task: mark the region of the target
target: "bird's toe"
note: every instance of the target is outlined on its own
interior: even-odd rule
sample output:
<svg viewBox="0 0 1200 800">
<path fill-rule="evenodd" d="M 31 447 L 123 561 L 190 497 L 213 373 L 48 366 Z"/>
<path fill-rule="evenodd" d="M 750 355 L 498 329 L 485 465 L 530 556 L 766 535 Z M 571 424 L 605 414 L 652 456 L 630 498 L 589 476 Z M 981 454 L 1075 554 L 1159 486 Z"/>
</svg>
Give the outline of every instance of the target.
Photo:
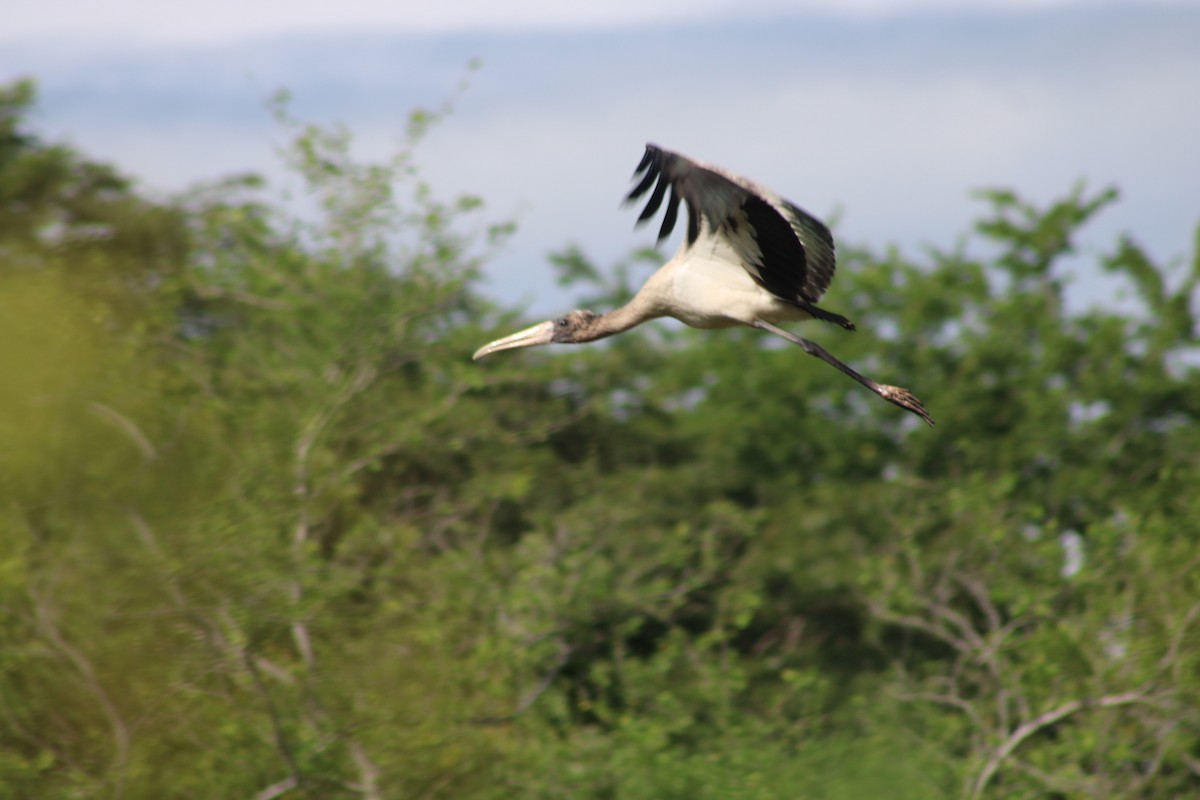
<svg viewBox="0 0 1200 800">
<path fill-rule="evenodd" d="M 934 426 L 934 421 L 919 399 L 905 388 L 887 385 L 880 385 L 880 395 L 885 399 L 917 415 L 929 425 Z"/>
</svg>

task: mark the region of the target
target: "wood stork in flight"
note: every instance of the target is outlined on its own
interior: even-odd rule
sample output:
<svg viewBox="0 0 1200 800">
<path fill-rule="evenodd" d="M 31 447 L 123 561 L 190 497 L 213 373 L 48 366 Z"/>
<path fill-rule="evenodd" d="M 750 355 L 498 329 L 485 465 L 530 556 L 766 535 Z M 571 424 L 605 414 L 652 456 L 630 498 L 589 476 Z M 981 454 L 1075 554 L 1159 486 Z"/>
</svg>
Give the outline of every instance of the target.
<svg viewBox="0 0 1200 800">
<path fill-rule="evenodd" d="M 653 217 L 670 194 L 657 241 L 665 239 L 675 227 L 681 199 L 687 206 L 687 235 L 675 256 L 653 274 L 628 304 L 605 314 L 579 309 L 487 344 L 474 353 L 475 360 L 501 350 L 539 345 L 585 343 L 620 333 L 650 319 L 669 316 L 695 328 L 712 329 L 743 325 L 765 330 L 792 342 L 892 403 L 910 411 L 932 426 L 934 421 L 917 398 L 904 388 L 877 383 L 847 366 L 818 345 L 777 326 L 781 323 L 818 318 L 852 331 L 856 327 L 847 318 L 816 306 L 835 273 L 834 243 L 827 226 L 775 192 L 720 168 L 650 144 L 633 177 L 642 177 L 626 198 L 626 203 L 639 199 L 654 187 L 637 223 L 642 223 Z"/>
</svg>

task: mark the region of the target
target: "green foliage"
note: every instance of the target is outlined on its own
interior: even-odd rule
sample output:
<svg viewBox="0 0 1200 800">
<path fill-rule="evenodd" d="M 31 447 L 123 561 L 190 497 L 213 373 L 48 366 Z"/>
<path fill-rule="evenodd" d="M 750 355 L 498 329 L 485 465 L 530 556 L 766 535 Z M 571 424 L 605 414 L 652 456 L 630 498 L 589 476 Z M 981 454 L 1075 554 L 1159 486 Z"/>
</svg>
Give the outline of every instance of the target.
<svg viewBox="0 0 1200 800">
<path fill-rule="evenodd" d="M 0 600 L 0 797 L 849 798 L 1189 797 L 1200 791 L 1200 581 L 1194 544 L 1200 525 L 1200 392 L 1194 307 L 1200 252 L 1173 273 L 1125 238 L 1097 265 L 1126 279 L 1141 309 L 1067 312 L 1063 263 L 1080 228 L 1117 196 L 1080 187 L 1043 209 L 1008 191 L 988 192 L 976 240 L 920 259 L 845 247 L 830 304 L 858 321 L 860 332 L 812 331 L 844 358 L 921 395 L 939 423 L 931 431 L 810 358 L 749 331 L 638 330 L 596 347 L 468 359 L 477 345 L 521 323 L 477 294 L 476 271 L 512 225 L 482 222 L 478 198 L 439 199 L 419 175 L 415 147 L 448 108 L 414 114 L 399 153 L 381 165 L 358 161 L 350 132 L 296 122 L 279 96 L 275 114 L 293 140 L 283 153 L 314 212 L 296 217 L 252 176 L 222 180 L 165 202 L 146 199 L 120 174 L 25 129 L 34 89 L 25 81 L 0 93 Z M 566 283 L 587 285 L 583 305 L 623 303 L 656 258 L 647 252 L 603 270 L 571 248 L 554 258 Z"/>
</svg>

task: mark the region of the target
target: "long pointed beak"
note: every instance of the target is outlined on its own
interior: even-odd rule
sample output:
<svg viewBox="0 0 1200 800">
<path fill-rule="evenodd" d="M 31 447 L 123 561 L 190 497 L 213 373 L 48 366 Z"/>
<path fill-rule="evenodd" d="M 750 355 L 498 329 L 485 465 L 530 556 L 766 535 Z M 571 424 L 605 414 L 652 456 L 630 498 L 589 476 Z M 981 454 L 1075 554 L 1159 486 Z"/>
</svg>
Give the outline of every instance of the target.
<svg viewBox="0 0 1200 800">
<path fill-rule="evenodd" d="M 473 356 L 473 360 L 478 360 L 486 356 L 499 351 L 510 349 L 551 344 L 554 331 L 554 321 L 547 321 L 489 343 L 478 349 Z"/>
</svg>

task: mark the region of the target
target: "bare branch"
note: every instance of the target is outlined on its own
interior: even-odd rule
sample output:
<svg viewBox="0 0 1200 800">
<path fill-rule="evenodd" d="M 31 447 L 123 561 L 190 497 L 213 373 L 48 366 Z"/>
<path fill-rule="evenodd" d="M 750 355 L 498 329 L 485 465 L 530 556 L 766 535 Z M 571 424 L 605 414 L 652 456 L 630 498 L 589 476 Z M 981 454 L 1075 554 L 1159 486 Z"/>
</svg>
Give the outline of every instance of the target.
<svg viewBox="0 0 1200 800">
<path fill-rule="evenodd" d="M 999 770 L 1003 762 L 1026 740 L 1040 731 L 1084 709 L 1113 707 L 1136 704 L 1152 705 L 1156 702 L 1138 690 L 1108 695 L 1093 699 L 1070 701 L 1040 715 L 1017 727 L 991 755 L 978 775 L 969 795 L 973 800 L 981 797 L 988 784 Z"/>
<path fill-rule="evenodd" d="M 1160 669 L 1167 671 L 1173 670 L 1176 666 L 1181 648 L 1185 639 L 1186 632 L 1200 617 L 1200 602 L 1189 608 L 1177 630 L 1172 633 L 1167 650 L 1160 661 Z"/>
<path fill-rule="evenodd" d="M 295 788 L 298 784 L 297 780 L 293 777 L 289 777 L 263 789 L 255 795 L 255 800 L 272 800 Z"/>
<path fill-rule="evenodd" d="M 981 652 L 985 649 L 985 644 L 982 638 L 969 621 L 945 602 L 940 601 L 935 603 L 931 602 L 926 604 L 927 609 L 933 614 L 955 628 L 965 642 L 969 645 L 969 649 Z"/>
<path fill-rule="evenodd" d="M 881 603 L 871 600 L 867 600 L 868 608 L 881 621 L 913 629 L 925 633 L 938 640 L 950 646 L 959 653 L 968 654 L 973 650 L 971 644 L 947 628 L 917 616 L 899 614 L 884 607 Z"/>
<path fill-rule="evenodd" d="M 373 763 L 360 743 L 355 740 L 350 740 L 349 747 L 352 757 L 355 762 L 361 776 L 361 781 L 354 787 L 364 795 L 365 800 L 382 800 L 383 796 L 379 788 L 379 767 Z"/>
<path fill-rule="evenodd" d="M 964 713 L 976 728 L 982 730 L 983 726 L 976 710 L 972 704 L 956 695 L 940 694 L 932 692 L 917 692 L 913 693 L 903 692 L 895 692 L 896 699 L 907 702 L 918 702 L 922 701 L 952 707 Z"/>
<path fill-rule="evenodd" d="M 975 577 L 956 571 L 954 575 L 956 581 L 970 594 L 976 605 L 984 615 L 990 632 L 999 631 L 1002 625 L 1000 614 L 991 600 L 990 595 L 985 586 Z"/>
</svg>

